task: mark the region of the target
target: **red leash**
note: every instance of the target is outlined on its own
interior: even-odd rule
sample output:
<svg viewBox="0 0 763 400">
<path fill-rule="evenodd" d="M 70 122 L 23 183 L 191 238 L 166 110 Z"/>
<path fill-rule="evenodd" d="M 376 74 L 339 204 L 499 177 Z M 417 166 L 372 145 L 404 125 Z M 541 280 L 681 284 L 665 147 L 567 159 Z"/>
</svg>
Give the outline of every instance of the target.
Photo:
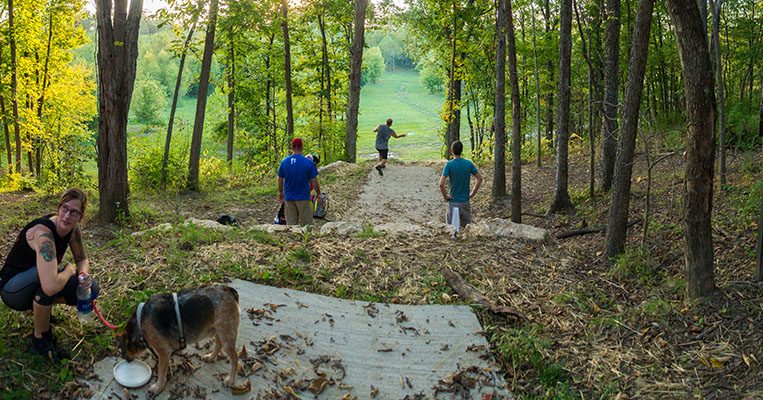
<svg viewBox="0 0 763 400">
<path fill-rule="evenodd" d="M 96 304 L 95 300 L 92 300 L 91 303 L 92 308 L 103 324 L 107 327 L 112 330 L 117 330 L 117 326 L 115 326 L 108 322 L 102 315 L 96 305 Z"/>
</svg>

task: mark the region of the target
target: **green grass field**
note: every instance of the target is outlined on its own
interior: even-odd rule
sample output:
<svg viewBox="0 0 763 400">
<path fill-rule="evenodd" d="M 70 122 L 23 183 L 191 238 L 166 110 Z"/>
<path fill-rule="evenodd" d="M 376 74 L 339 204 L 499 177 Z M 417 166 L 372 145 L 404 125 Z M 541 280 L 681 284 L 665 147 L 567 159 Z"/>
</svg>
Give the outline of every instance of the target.
<svg viewBox="0 0 763 400">
<path fill-rule="evenodd" d="M 358 159 L 376 158 L 374 127 L 390 118 L 394 119 L 393 129 L 400 134 L 405 133 L 406 137 L 400 139 L 390 138 L 390 156 L 408 161 L 440 159 L 442 152 L 442 136 L 443 124 L 438 115 L 443 103 L 442 95 L 431 95 L 420 82 L 418 72 L 414 71 L 398 71 L 394 72 L 384 72 L 378 82 L 364 86 L 361 90 L 359 124 Z M 196 103 L 196 98 L 181 97 L 178 103 L 173 138 L 191 135 Z M 140 137 L 144 140 L 163 143 L 167 127 L 154 127 L 148 132 L 143 132 L 143 127 L 131 120 L 128 129 L 129 135 Z M 225 144 L 213 139 L 211 133 L 212 125 L 208 113 L 202 143 L 202 149 L 223 158 L 225 153 Z M 168 118 L 168 109 L 164 118 Z"/>
<path fill-rule="evenodd" d="M 398 134 L 406 134 L 407 136 L 399 139 L 391 138 L 389 145 L 391 154 L 405 161 L 436 159 L 440 159 L 442 151 L 442 137 L 443 123 L 438 116 L 443 104 L 442 95 L 431 95 L 420 82 L 418 72 L 414 71 L 400 71 L 392 72 L 386 71 L 381 76 L 378 82 L 364 86 L 361 90 L 358 135 L 358 158 L 376 157 L 374 128 L 391 117 L 394 121 L 393 128 Z"/>
</svg>

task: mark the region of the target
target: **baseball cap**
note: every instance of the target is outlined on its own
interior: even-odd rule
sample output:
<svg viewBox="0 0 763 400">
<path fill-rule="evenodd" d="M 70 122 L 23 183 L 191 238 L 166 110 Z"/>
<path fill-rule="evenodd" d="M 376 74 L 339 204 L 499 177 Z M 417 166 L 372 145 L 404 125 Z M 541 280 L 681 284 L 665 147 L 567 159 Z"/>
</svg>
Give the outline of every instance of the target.
<svg viewBox="0 0 763 400">
<path fill-rule="evenodd" d="M 301 138 L 294 138 L 292 141 L 291 145 L 293 149 L 301 148 L 303 147 L 303 143 Z"/>
</svg>

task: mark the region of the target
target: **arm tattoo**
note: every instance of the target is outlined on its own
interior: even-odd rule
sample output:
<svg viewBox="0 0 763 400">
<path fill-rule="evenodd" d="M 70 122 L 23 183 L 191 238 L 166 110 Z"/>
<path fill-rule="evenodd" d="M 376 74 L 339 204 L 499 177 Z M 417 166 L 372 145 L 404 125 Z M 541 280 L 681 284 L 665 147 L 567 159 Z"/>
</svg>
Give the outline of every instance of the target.
<svg viewBox="0 0 763 400">
<path fill-rule="evenodd" d="M 80 232 L 79 228 L 75 228 L 70 243 L 72 250 L 72 252 L 76 262 L 78 262 L 86 258 L 84 250 L 84 246 L 82 244 L 81 232 Z"/>
<path fill-rule="evenodd" d="M 55 257 L 55 249 L 52 241 L 47 238 L 46 237 L 40 247 L 40 253 L 45 261 L 52 261 Z"/>
</svg>

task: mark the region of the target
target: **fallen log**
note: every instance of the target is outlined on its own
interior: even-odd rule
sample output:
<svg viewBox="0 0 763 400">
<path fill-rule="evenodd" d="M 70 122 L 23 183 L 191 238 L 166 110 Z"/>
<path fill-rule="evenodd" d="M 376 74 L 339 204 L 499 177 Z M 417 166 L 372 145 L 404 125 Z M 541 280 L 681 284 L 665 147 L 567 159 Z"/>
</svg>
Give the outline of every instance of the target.
<svg viewBox="0 0 763 400">
<path fill-rule="evenodd" d="M 606 226 L 601 226 L 603 227 L 585 228 L 563 232 L 557 233 L 554 237 L 557 239 L 562 239 L 582 235 L 593 233 L 606 232 Z M 626 228 L 627 228 L 642 222 L 641 218 L 627 223 Z"/>
<path fill-rule="evenodd" d="M 441 271 L 442 273 L 453 290 L 461 297 L 480 304 L 487 308 L 490 311 L 496 314 L 502 314 L 511 316 L 520 319 L 524 319 L 525 317 L 517 312 L 506 306 L 499 306 L 493 303 L 485 296 L 469 284 L 458 274 L 444 267 Z"/>
</svg>

